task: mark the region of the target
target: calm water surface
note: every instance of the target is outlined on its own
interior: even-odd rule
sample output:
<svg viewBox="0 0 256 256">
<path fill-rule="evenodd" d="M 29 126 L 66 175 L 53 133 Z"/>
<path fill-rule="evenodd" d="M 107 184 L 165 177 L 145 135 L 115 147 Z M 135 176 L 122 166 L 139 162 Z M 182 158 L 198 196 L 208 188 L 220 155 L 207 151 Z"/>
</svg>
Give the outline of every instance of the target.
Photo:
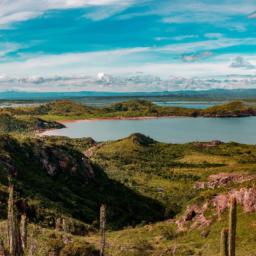
<svg viewBox="0 0 256 256">
<path fill-rule="evenodd" d="M 141 120 L 107 120 L 85 121 L 69 122 L 65 123 L 66 127 L 64 129 L 48 131 L 43 134 L 52 135 L 66 136 L 74 138 L 87 137 L 91 137 L 98 141 L 114 140 L 126 137 L 133 133 L 142 133 L 151 137 L 158 141 L 176 143 L 182 143 L 196 141 L 220 140 L 226 142 L 232 141 L 249 144 L 256 144 L 256 117 L 247 117 L 243 118 L 165 118 Z"/>
</svg>

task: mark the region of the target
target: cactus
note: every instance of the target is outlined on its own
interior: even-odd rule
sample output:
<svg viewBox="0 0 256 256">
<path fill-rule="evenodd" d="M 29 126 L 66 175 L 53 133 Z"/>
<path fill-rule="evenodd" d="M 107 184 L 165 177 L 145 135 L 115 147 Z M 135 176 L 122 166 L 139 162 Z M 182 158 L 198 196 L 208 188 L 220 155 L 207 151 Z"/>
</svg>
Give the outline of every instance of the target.
<svg viewBox="0 0 256 256">
<path fill-rule="evenodd" d="M 17 221 L 16 208 L 14 204 L 14 186 L 11 178 L 9 178 L 9 190 L 8 209 L 8 234 L 9 248 L 9 252 L 10 256 L 22 255 L 21 254 L 20 239 L 18 225 Z"/>
<path fill-rule="evenodd" d="M 36 253 L 37 248 L 37 244 L 35 240 L 32 240 L 31 243 L 30 248 L 28 254 L 28 256 L 34 256 Z"/>
<path fill-rule="evenodd" d="M 4 247 L 3 241 L 0 239 L 0 256 L 6 256 L 5 250 Z"/>
<path fill-rule="evenodd" d="M 105 234 L 106 222 L 106 206 L 104 203 L 102 206 L 101 204 L 100 211 L 100 234 L 101 238 L 100 245 L 100 256 L 104 256 L 105 254 L 105 242 L 106 238 Z"/>
<path fill-rule="evenodd" d="M 220 247 L 221 251 L 220 252 L 220 256 L 228 256 L 228 229 L 223 229 L 221 233 L 221 242 Z"/>
<path fill-rule="evenodd" d="M 56 221 L 55 226 L 55 230 L 58 231 L 62 231 L 62 223 L 61 218 L 57 218 Z"/>
<path fill-rule="evenodd" d="M 21 216 L 20 225 L 20 238 L 21 242 L 22 250 L 25 251 L 27 243 L 27 233 L 28 233 L 27 229 L 28 227 L 27 218 L 26 214 L 22 214 Z"/>
<path fill-rule="evenodd" d="M 67 222 L 63 217 L 62 219 L 62 231 L 64 232 L 68 232 L 69 231 L 68 228 Z"/>
<path fill-rule="evenodd" d="M 230 208 L 229 225 L 229 256 L 235 256 L 236 252 L 236 235 L 237 217 L 237 203 L 236 198 L 232 198 Z"/>
</svg>

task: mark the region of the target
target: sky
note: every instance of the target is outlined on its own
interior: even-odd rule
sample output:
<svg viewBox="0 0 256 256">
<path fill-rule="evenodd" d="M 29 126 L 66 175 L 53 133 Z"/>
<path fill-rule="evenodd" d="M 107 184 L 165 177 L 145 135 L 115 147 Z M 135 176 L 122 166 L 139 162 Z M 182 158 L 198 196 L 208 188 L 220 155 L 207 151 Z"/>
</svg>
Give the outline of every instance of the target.
<svg viewBox="0 0 256 256">
<path fill-rule="evenodd" d="M 158 82 L 159 86 L 155 86 L 157 78 L 167 81 L 177 77 L 185 79 L 212 79 L 218 77 L 239 76 L 244 78 L 242 87 L 256 87 L 256 82 L 250 82 L 256 75 L 256 0 L 35 0 L 0 0 L 0 90 L 16 89 L 37 90 L 87 90 L 153 90 L 172 89 L 171 85 L 163 87 L 163 83 Z M 48 79 L 52 77 L 51 86 L 47 87 Z M 139 81 L 139 88 L 131 87 Z M 244 81 L 250 77 L 249 85 Z M 143 74 L 143 78 L 138 78 L 139 74 Z M 214 83 L 208 87 L 216 87 Z M 129 79 L 132 81 L 129 88 Z M 110 84 L 115 84 L 112 89 Z"/>
</svg>

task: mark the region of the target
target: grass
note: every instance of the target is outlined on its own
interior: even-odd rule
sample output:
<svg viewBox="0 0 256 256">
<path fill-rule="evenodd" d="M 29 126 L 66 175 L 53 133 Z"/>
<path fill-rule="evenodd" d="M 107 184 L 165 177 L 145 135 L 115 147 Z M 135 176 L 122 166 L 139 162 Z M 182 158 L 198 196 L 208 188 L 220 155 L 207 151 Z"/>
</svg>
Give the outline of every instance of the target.
<svg viewBox="0 0 256 256">
<path fill-rule="evenodd" d="M 177 232 L 175 221 L 181 217 L 188 206 L 195 203 L 200 205 L 211 200 L 214 196 L 243 188 L 256 188 L 256 179 L 240 183 L 231 182 L 219 187 L 199 189 L 194 188 L 197 182 L 206 182 L 211 174 L 234 173 L 245 175 L 255 175 L 256 167 L 256 146 L 233 143 L 203 143 L 169 144 L 158 142 L 141 134 L 135 134 L 120 140 L 98 144 L 92 138 L 72 139 L 64 137 L 30 138 L 19 134 L 34 130 L 36 120 L 56 120 L 104 117 L 157 116 L 174 115 L 197 116 L 239 116 L 254 115 L 254 104 L 235 102 L 203 110 L 159 107 L 148 101 L 133 101 L 117 103 L 101 109 L 84 106 L 67 101 L 58 101 L 39 107 L 8 109 L 1 113 L 0 126 L 5 135 L 0 135 L 0 215 L 5 219 L 6 215 L 7 181 L 8 171 L 14 171 L 18 174 L 16 188 L 16 196 L 28 200 L 31 208 L 30 216 L 32 232 L 40 245 L 40 255 L 45 255 L 51 247 L 60 246 L 61 255 L 83 255 L 82 251 L 89 247 L 93 250 L 98 248 L 99 236 L 97 232 L 99 207 L 103 202 L 108 205 L 107 255 L 117 256 L 122 255 L 130 256 L 143 255 L 157 256 L 162 255 L 172 255 L 175 250 L 175 256 L 204 255 L 214 256 L 219 253 L 220 230 L 227 225 L 227 211 L 223 214 L 221 220 L 217 219 L 215 210 L 210 206 L 205 215 L 212 219 L 211 226 L 202 228 L 193 228 L 183 232 Z M 255 256 L 256 224 L 255 213 L 246 214 L 239 207 L 238 238 L 238 256 Z M 73 235 L 53 231 L 54 222 L 59 215 L 78 225 L 78 231 L 73 232 Z M 85 152 L 93 147 L 93 154 L 85 167 L 83 160 Z M 67 235 L 72 237 L 72 245 L 66 248 L 62 241 Z M 94 175 L 90 176 L 88 164 L 92 167 Z M 10 136 L 4 133 L 11 131 L 17 135 Z M 86 234 L 86 237 L 77 235 Z"/>
<path fill-rule="evenodd" d="M 102 168 L 86 159 L 76 148 L 76 139 L 73 146 L 65 143 L 57 143 L 51 140 L 35 139 L 26 137 L 17 139 L 3 134 L 0 138 L 0 181 L 2 190 L 1 197 L 4 201 L 0 208 L 0 216 L 6 217 L 6 199 L 7 195 L 6 190 L 8 172 L 15 172 L 17 176 L 16 190 L 19 196 L 28 200 L 31 206 L 31 212 L 30 219 L 34 222 L 46 227 L 51 227 L 58 216 L 65 216 L 90 225 L 90 228 L 97 226 L 99 208 L 102 203 L 108 203 L 110 210 L 108 214 L 110 227 L 114 229 L 123 227 L 129 225 L 134 225 L 144 222 L 149 222 L 161 219 L 164 209 L 159 202 L 139 194 L 126 187 L 119 182 L 111 179 L 105 174 Z M 85 145 L 85 141 L 81 140 L 83 144 L 79 146 Z M 81 225 L 81 231 L 85 227 Z M 136 215 L 132 214 L 136 211 Z"/>
<path fill-rule="evenodd" d="M 66 100 L 54 101 L 39 106 L 12 108 L 5 108 L 2 112 L 17 116 L 36 116 L 48 121 L 78 120 L 81 119 L 106 118 L 118 118 L 141 117 L 152 117 L 175 116 L 181 116 L 196 117 L 200 116 L 207 117 L 233 117 L 252 116 L 256 115 L 256 108 L 255 104 L 242 101 L 231 102 L 218 106 L 211 107 L 202 110 L 177 107 L 171 107 L 159 106 L 149 101 L 133 99 L 125 102 L 114 103 L 106 107 L 100 108 L 82 105 L 81 104 Z"/>
</svg>

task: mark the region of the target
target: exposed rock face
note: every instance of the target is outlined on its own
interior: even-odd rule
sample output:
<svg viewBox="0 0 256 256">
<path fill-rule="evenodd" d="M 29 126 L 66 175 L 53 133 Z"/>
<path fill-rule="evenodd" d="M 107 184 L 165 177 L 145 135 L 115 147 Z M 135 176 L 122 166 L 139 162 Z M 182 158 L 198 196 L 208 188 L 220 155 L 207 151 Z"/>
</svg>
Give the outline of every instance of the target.
<svg viewBox="0 0 256 256">
<path fill-rule="evenodd" d="M 60 172 L 68 173 L 69 172 L 73 175 L 74 175 L 78 172 L 79 168 L 81 168 L 85 171 L 87 176 L 90 177 L 94 177 L 94 172 L 92 167 L 88 158 L 81 154 L 80 156 L 80 160 L 81 161 L 77 162 L 77 157 L 79 156 L 73 156 L 72 153 L 63 148 L 59 147 L 43 146 L 45 147 L 37 148 L 34 152 L 35 156 L 38 158 L 42 165 L 49 175 L 54 176 L 55 176 Z"/>
<path fill-rule="evenodd" d="M 208 207 L 208 203 L 206 203 L 202 206 L 200 206 L 195 204 L 188 207 L 184 215 L 179 219 L 175 222 L 177 226 L 177 228 L 179 232 L 187 230 L 189 228 L 202 228 L 211 224 L 211 220 L 206 218 L 204 215 L 204 213 Z"/>
<path fill-rule="evenodd" d="M 220 214 L 229 206 L 230 198 L 235 197 L 238 203 L 241 205 L 245 212 L 255 212 L 256 210 L 256 189 L 252 188 L 242 188 L 239 190 L 233 190 L 226 194 L 222 194 L 218 195 L 212 199 L 212 204 L 216 209 L 218 214 Z"/>
<path fill-rule="evenodd" d="M 252 175 L 248 175 L 233 173 L 222 173 L 218 174 L 210 175 L 208 179 L 210 181 L 206 182 L 196 182 L 195 184 L 195 188 L 198 189 L 203 189 L 207 188 L 214 189 L 219 187 L 224 186 L 230 183 L 243 183 L 243 182 L 251 180 L 255 178 L 256 177 Z"/>
<path fill-rule="evenodd" d="M 84 171 L 88 178 L 94 177 L 94 172 L 89 160 L 87 157 L 80 153 L 64 146 L 53 145 L 45 143 L 41 140 L 26 141 L 26 143 L 19 143 L 11 137 L 7 136 L 2 136 L 0 145 L 2 149 L 13 154 L 17 152 L 25 152 L 26 159 L 22 160 L 29 162 L 32 160 L 40 163 L 44 170 L 51 176 L 55 176 L 62 172 L 63 173 L 69 173 L 74 175 L 80 170 Z M 15 177 L 18 173 L 19 166 L 16 166 L 14 159 L 11 155 L 6 154 L 2 154 L 0 157 L 0 164 L 4 167 Z"/>
<path fill-rule="evenodd" d="M 216 196 L 211 200 L 207 202 L 202 205 L 195 204 L 187 207 L 187 209 L 181 218 L 177 219 L 175 222 L 177 226 L 177 229 L 179 232 L 188 230 L 190 228 L 202 228 L 206 227 L 210 225 L 213 219 L 207 219 L 205 216 L 205 212 L 209 207 L 214 208 L 217 212 L 212 216 L 216 215 L 220 218 L 221 215 L 230 205 L 231 198 L 235 197 L 237 201 L 241 206 L 246 213 L 256 212 L 256 189 L 252 188 L 242 188 L 238 190 L 232 190 L 228 193 L 224 194 L 220 194 Z"/>
</svg>

